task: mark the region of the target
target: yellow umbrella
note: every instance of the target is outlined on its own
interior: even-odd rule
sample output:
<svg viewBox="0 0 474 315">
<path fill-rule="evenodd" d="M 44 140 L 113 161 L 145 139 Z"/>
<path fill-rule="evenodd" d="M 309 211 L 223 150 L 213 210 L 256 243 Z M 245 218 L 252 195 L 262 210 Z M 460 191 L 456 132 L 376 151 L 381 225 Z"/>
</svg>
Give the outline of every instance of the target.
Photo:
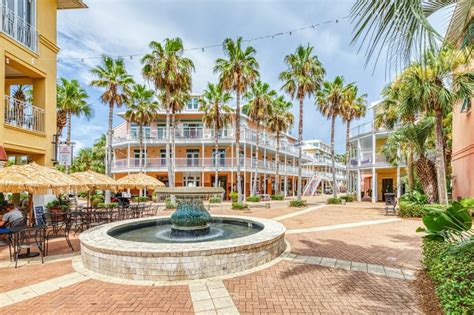
<svg viewBox="0 0 474 315">
<path fill-rule="evenodd" d="M 146 189 L 153 190 L 159 187 L 163 187 L 165 186 L 162 182 L 155 178 L 151 176 L 147 175 L 143 173 L 134 173 L 136 174 L 131 174 L 117 180 L 118 188 L 121 189 Z"/>
<path fill-rule="evenodd" d="M 82 172 L 79 172 L 71 174 L 70 177 L 74 178 L 80 183 L 89 187 L 89 189 L 108 190 L 115 190 L 117 186 L 117 182 L 112 178 L 106 175 L 99 173 L 91 171 L 86 171 Z"/>
</svg>

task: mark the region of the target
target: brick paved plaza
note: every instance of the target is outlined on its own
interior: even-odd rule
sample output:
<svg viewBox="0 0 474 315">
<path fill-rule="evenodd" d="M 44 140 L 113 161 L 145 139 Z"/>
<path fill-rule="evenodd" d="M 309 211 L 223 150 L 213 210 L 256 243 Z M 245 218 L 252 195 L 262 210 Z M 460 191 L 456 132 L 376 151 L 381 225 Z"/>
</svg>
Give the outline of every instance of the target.
<svg viewBox="0 0 474 315">
<path fill-rule="evenodd" d="M 36 260 L 22 261 L 16 270 L 8 260 L 8 249 L 0 246 L 0 314 L 88 314 L 134 313 L 163 314 L 283 314 L 324 313 L 328 314 L 351 313 L 421 313 L 416 296 L 411 284 L 416 270 L 420 268 L 421 236 L 414 231 L 422 222 L 385 216 L 382 206 L 365 203 L 355 203 L 342 206 L 327 206 L 314 199 L 307 208 L 291 209 L 280 203 L 272 204 L 272 208 L 258 207 L 243 211 L 232 211 L 226 206 L 215 206 L 210 210 L 214 214 L 228 214 L 272 218 L 284 224 L 287 228 L 286 239 L 290 249 L 272 262 L 246 272 L 213 279 L 168 283 L 143 283 L 95 277 L 84 273 L 78 268 L 80 248 L 76 235 L 72 241 L 76 251 L 72 254 L 62 240 L 56 240 L 50 248 L 50 254 L 43 265 Z M 160 215 L 171 214 L 166 211 L 160 211 Z"/>
</svg>

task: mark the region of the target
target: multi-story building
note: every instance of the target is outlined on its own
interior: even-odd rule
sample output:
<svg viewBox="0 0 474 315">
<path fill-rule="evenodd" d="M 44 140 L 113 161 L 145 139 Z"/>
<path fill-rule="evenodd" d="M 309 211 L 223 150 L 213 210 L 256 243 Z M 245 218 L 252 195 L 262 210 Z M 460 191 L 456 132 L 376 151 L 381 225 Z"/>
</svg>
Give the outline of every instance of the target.
<svg viewBox="0 0 474 315">
<path fill-rule="evenodd" d="M 57 43 L 57 9 L 86 8 L 82 0 L 0 0 L 0 87 L 1 95 L 0 118 L 0 144 L 6 152 L 9 158 L 21 158 L 44 165 L 52 165 L 55 158 L 53 140 L 56 129 L 56 88 L 57 66 L 56 57 L 59 50 Z"/>
<path fill-rule="evenodd" d="M 396 193 L 398 198 L 405 190 L 400 178 L 406 173 L 405 166 L 403 162 L 396 166 L 389 163 L 386 156 L 382 153 L 382 149 L 388 137 L 392 131 L 384 128 L 376 128 L 372 119 L 372 121 L 353 127 L 350 132 L 350 142 L 352 150 L 350 155 L 349 172 L 350 173 L 348 186 L 349 191 L 356 191 L 358 200 L 369 200 L 373 202 L 384 200 L 384 193 Z M 378 111 L 383 110 L 380 102 L 374 102 L 370 107 L 373 111 L 373 117 L 375 117 Z"/>
<path fill-rule="evenodd" d="M 236 173 L 237 167 L 235 155 L 235 142 L 234 123 L 229 124 L 226 128 L 220 131 L 218 152 L 215 152 L 213 130 L 205 127 L 202 122 L 203 113 L 199 110 L 198 100 L 200 95 L 193 95 L 184 110 L 176 116 L 174 159 L 175 182 L 176 186 L 213 186 L 215 177 L 215 166 L 218 166 L 219 175 L 218 179 L 219 185 L 225 189 L 227 197 L 231 191 L 236 191 L 237 178 Z M 113 159 L 112 172 L 115 178 L 119 178 L 133 172 L 139 172 L 141 163 L 143 171 L 167 184 L 168 178 L 166 160 L 166 116 L 163 110 L 154 122 L 144 127 L 144 155 L 140 156 L 138 133 L 138 125 L 125 120 L 114 129 L 113 146 L 114 154 Z M 242 114 L 241 123 L 240 159 L 242 190 L 246 196 L 250 195 L 250 179 L 254 176 L 258 165 L 257 193 L 264 194 L 273 194 L 275 189 L 276 157 L 276 142 L 275 135 L 271 133 L 264 127 L 260 128 L 258 161 L 256 157 L 256 125 Z M 297 139 L 286 132 L 280 139 L 279 170 L 282 191 L 287 195 L 294 195 L 296 190 L 298 169 L 298 154 Z M 303 173 L 303 186 L 314 173 L 304 165 Z M 306 165 L 312 159 L 306 153 L 300 163 Z M 124 117 L 123 112 L 120 117 Z"/>
<path fill-rule="evenodd" d="M 311 196 L 316 194 L 331 193 L 333 184 L 331 150 L 330 145 L 323 142 L 323 141 L 314 139 L 316 140 L 305 140 L 303 146 L 303 151 L 310 155 L 312 159 L 310 162 L 306 163 L 306 167 L 313 171 L 313 176 L 308 182 L 303 191 L 303 195 Z M 337 191 L 341 192 L 345 191 L 347 186 L 346 181 L 346 165 L 337 161 L 335 162 L 336 174 L 336 179 Z"/>
</svg>

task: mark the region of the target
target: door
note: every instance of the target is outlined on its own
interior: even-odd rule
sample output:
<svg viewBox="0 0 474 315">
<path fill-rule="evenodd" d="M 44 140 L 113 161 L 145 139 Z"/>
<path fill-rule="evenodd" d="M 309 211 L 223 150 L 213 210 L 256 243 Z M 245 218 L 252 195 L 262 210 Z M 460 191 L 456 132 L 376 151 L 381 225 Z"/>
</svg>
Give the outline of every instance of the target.
<svg viewBox="0 0 474 315">
<path fill-rule="evenodd" d="M 194 167 L 199 166 L 199 149 L 188 149 L 186 152 L 186 156 L 187 166 L 190 167 Z"/>
<path fill-rule="evenodd" d="M 394 191 L 393 187 L 394 187 L 393 183 L 393 179 L 391 178 L 385 178 L 387 179 L 382 179 L 382 200 L 385 201 L 385 193 L 393 193 Z"/>
</svg>

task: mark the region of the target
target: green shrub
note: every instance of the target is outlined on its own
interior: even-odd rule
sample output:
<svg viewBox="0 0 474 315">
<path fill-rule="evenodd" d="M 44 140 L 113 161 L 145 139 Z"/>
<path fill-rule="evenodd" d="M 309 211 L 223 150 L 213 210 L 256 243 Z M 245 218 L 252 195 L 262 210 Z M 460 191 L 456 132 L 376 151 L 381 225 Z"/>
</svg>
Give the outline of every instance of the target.
<svg viewBox="0 0 474 315">
<path fill-rule="evenodd" d="M 350 195 L 344 195 L 346 196 L 341 196 L 340 199 L 345 200 L 347 202 L 353 202 L 354 200 L 354 196 Z"/>
<path fill-rule="evenodd" d="M 248 205 L 244 203 L 236 202 L 232 202 L 232 209 L 235 210 L 240 210 L 247 209 L 248 207 Z"/>
<path fill-rule="evenodd" d="M 432 279 L 435 285 L 437 295 L 444 310 L 447 314 L 470 314 L 474 308 L 474 247 L 472 244 L 455 253 L 449 251 L 450 246 L 448 242 L 433 240 L 423 238 L 423 264 L 428 274 Z"/>
<path fill-rule="evenodd" d="M 342 199 L 340 198 L 330 198 L 328 199 L 327 200 L 327 204 L 340 204 L 342 203 Z"/>
<path fill-rule="evenodd" d="M 415 190 L 414 191 L 405 193 L 405 194 L 400 197 L 400 201 L 408 202 L 421 205 L 429 203 L 428 202 L 427 196 Z"/>
<path fill-rule="evenodd" d="M 307 201 L 305 200 L 292 200 L 289 202 L 289 206 L 292 207 L 305 207 L 307 205 Z"/>
<path fill-rule="evenodd" d="M 133 201 L 136 202 L 148 202 L 149 200 L 150 199 L 146 196 L 137 196 L 133 198 Z"/>
<path fill-rule="evenodd" d="M 274 200 L 284 200 L 284 195 L 280 194 L 274 194 L 276 195 L 271 195 L 271 199 Z"/>
<path fill-rule="evenodd" d="M 418 204 L 406 201 L 400 201 L 399 210 L 399 214 L 400 216 L 405 218 L 412 217 L 416 217 L 420 218 L 426 214 L 425 208 L 424 210 L 425 205 L 421 204 Z"/>
<path fill-rule="evenodd" d="M 97 207 L 100 204 L 104 203 L 104 199 L 99 197 L 97 197 L 91 200 L 93 201 L 91 202 L 93 207 Z"/>
<path fill-rule="evenodd" d="M 177 207 L 177 205 L 171 201 L 171 198 L 166 198 L 165 201 L 165 208 L 168 209 L 176 209 Z"/>
<path fill-rule="evenodd" d="M 246 201 L 249 202 L 260 202 L 261 198 L 260 196 L 254 196 L 256 195 L 247 197 Z"/>
<path fill-rule="evenodd" d="M 209 199 L 209 203 L 221 203 L 222 201 L 223 200 L 219 197 L 212 197 L 210 198 Z"/>
<path fill-rule="evenodd" d="M 230 197 L 232 202 L 237 202 L 238 200 L 238 193 L 236 192 L 232 192 L 229 194 L 229 198 Z"/>
<path fill-rule="evenodd" d="M 114 208 L 118 207 L 118 203 L 100 203 L 96 206 L 99 208 L 105 208 L 107 209 Z"/>
</svg>

